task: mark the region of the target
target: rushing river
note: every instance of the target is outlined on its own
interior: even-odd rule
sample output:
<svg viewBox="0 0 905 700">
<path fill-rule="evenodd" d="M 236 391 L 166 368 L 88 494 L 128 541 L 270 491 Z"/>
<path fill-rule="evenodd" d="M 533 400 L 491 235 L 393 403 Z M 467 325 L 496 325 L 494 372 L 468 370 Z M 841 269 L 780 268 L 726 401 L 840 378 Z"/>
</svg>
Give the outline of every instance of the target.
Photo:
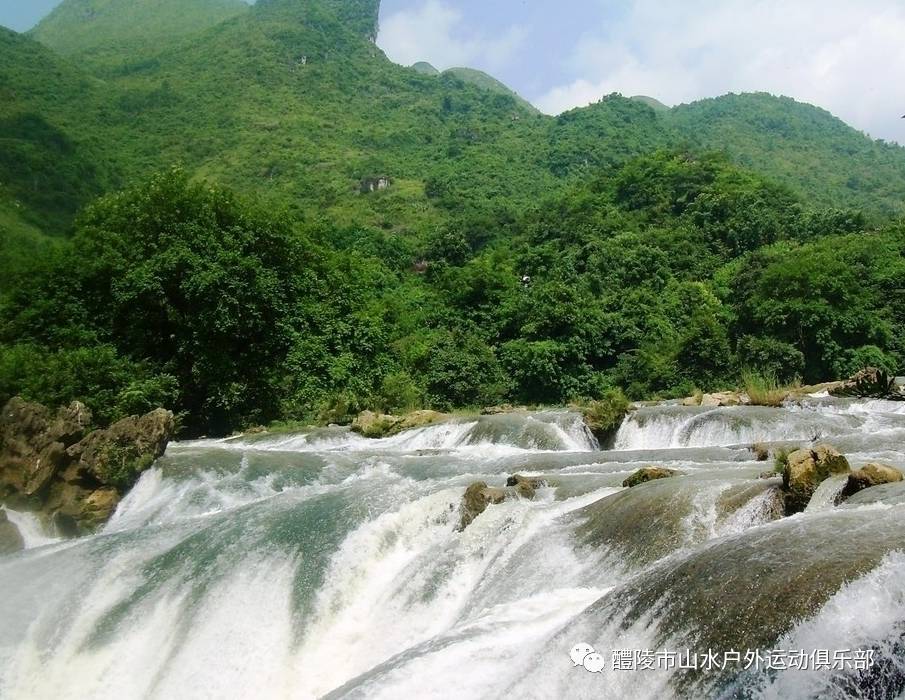
<svg viewBox="0 0 905 700">
<path fill-rule="evenodd" d="M 841 507 L 832 505 L 842 482 L 826 483 L 805 514 L 777 520 L 772 480 L 757 477 L 772 465 L 755 462 L 751 442 L 789 446 L 825 439 L 847 455 L 853 467 L 875 460 L 905 469 L 905 403 L 817 398 L 787 409 L 649 407 L 627 418 L 610 450 L 602 452 L 577 415 L 564 412 L 501 415 L 434 426 L 373 442 L 334 427 L 301 434 L 175 444 L 124 500 L 103 533 L 71 542 L 48 538 L 28 515 L 9 513 L 25 537 L 28 550 L 0 559 L 0 699 L 257 698 L 671 698 L 895 698 L 905 692 L 905 484 L 865 490 Z M 511 473 L 545 476 L 549 483 L 535 498 L 491 506 L 462 532 L 457 531 L 459 502 L 467 485 L 478 480 L 500 486 Z M 871 651 L 870 668 L 745 668 L 746 653 Z M 676 469 L 683 475 L 627 490 L 620 483 L 635 470 L 650 463 Z M 572 664 L 569 651 L 581 642 L 593 647 L 607 663 L 600 674 Z M 722 667 L 671 668 L 666 659 L 719 652 Z M 613 670 L 614 659 L 634 654 L 635 670 Z"/>
</svg>

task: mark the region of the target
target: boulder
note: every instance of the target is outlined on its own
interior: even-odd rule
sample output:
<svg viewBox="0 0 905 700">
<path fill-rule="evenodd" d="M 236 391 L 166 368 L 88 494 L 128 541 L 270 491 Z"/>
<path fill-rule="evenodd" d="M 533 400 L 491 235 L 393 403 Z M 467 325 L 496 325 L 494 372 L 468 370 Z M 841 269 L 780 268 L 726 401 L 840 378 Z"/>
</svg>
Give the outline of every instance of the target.
<svg viewBox="0 0 905 700">
<path fill-rule="evenodd" d="M 78 523 L 75 518 L 60 511 L 55 511 L 51 517 L 50 521 L 51 529 L 57 537 L 68 538 L 66 539 L 77 537 L 81 534 Z"/>
<path fill-rule="evenodd" d="M 75 402 L 53 414 L 43 406 L 15 397 L 4 406 L 0 419 L 0 496 L 14 496 L 28 498 L 42 494 L 58 471 L 64 466 L 66 448 L 81 439 L 87 430 L 91 419 L 90 411 L 81 403 Z"/>
<path fill-rule="evenodd" d="M 116 489 L 111 487 L 104 487 L 93 492 L 82 502 L 82 506 L 77 516 L 77 521 L 82 529 L 92 531 L 106 523 L 114 513 L 122 497 Z"/>
<path fill-rule="evenodd" d="M 529 409 L 525 406 L 516 406 L 509 404 L 503 404 L 499 405 L 486 407 L 481 410 L 481 415 L 488 416 L 505 414 L 519 412 L 524 412 Z"/>
<path fill-rule="evenodd" d="M 175 430 L 175 421 L 172 412 L 160 409 L 143 416 L 133 416 L 122 420 L 105 429 L 87 433 L 92 414 L 83 404 L 76 402 L 54 413 L 42 406 L 15 398 L 6 403 L 0 419 L 0 500 L 33 510 L 52 524 L 60 535 L 70 536 L 93 531 L 110 517 L 122 496 L 151 464 L 162 455 Z"/>
<path fill-rule="evenodd" d="M 632 488 L 651 481 L 673 477 L 679 474 L 677 471 L 661 467 L 649 466 L 640 469 L 624 480 L 622 486 L 626 488 Z"/>
<path fill-rule="evenodd" d="M 525 477 L 517 474 L 509 477 L 507 480 L 506 486 L 510 488 L 514 488 L 519 497 L 529 499 L 533 499 L 538 489 L 548 486 L 548 482 L 544 478 L 538 477 Z"/>
<path fill-rule="evenodd" d="M 24 470 L 25 480 L 23 487 L 23 491 L 26 496 L 34 496 L 44 491 L 53 478 L 65 463 L 66 453 L 65 445 L 60 442 L 53 442 L 47 446 L 33 459 L 26 461 Z"/>
<path fill-rule="evenodd" d="M 850 472 L 848 460 L 830 445 L 821 444 L 809 449 L 798 450 L 788 455 L 783 471 L 783 488 L 785 493 L 786 513 L 790 515 L 801 512 L 806 508 L 818 486 L 830 476 Z"/>
<path fill-rule="evenodd" d="M 405 431 L 434 424 L 449 419 L 449 415 L 431 410 L 419 410 L 400 416 L 385 414 L 380 414 L 370 411 L 364 411 L 357 416 L 352 425 L 352 430 L 366 438 L 377 439 L 392 436 Z"/>
<path fill-rule="evenodd" d="M 876 463 L 870 463 L 849 475 L 847 482 L 839 496 L 837 503 L 841 503 L 862 490 L 883 484 L 901 482 L 905 477 L 900 470 L 890 466 Z"/>
<path fill-rule="evenodd" d="M 505 489 L 490 487 L 484 482 L 475 482 L 466 489 L 460 508 L 460 523 L 458 528 L 460 532 L 470 525 L 479 515 L 485 511 L 488 505 L 499 504 L 506 500 L 507 494 Z"/>
<path fill-rule="evenodd" d="M 20 397 L 14 397 L 8 401 L 0 415 L 0 427 L 5 437 L 14 437 L 29 442 L 34 442 L 38 436 L 46 431 L 50 420 L 50 411 L 43 406 L 26 401 Z"/>
<path fill-rule="evenodd" d="M 67 448 L 83 438 L 92 421 L 92 413 L 82 402 L 74 401 L 67 407 L 59 409 L 48 430 L 49 436 L 56 442 L 60 443 Z"/>
<path fill-rule="evenodd" d="M 768 446 L 762 443 L 755 443 L 750 448 L 757 461 L 761 462 L 768 461 L 770 457 L 770 450 Z"/>
<path fill-rule="evenodd" d="M 699 405 L 703 407 L 725 407 L 738 406 L 743 404 L 742 396 L 736 392 L 717 392 L 719 393 L 703 394 Z"/>
<path fill-rule="evenodd" d="M 631 410 L 632 406 L 620 391 L 614 391 L 609 393 L 601 399 L 574 406 L 582 415 L 587 428 L 595 438 L 602 450 L 611 446 L 625 418 Z"/>
<path fill-rule="evenodd" d="M 850 466 L 848 460 L 832 446 L 827 444 L 818 444 L 812 450 L 818 469 L 818 473 L 821 477 L 821 481 L 831 475 L 843 473 L 850 471 Z"/>
<path fill-rule="evenodd" d="M 88 475 L 96 480 L 99 485 L 113 486 L 121 492 L 128 490 L 151 464 L 164 454 L 167 446 L 175 431 L 175 420 L 172 412 L 162 409 L 158 409 L 142 417 L 132 416 L 124 419 L 103 430 L 97 430 L 67 451 L 68 458 L 77 462 L 75 473 L 83 476 Z"/>
<path fill-rule="evenodd" d="M 420 410 L 409 413 L 397 420 L 397 422 L 389 428 L 387 435 L 394 435 L 409 430 L 435 424 L 448 419 L 448 415 L 436 411 L 428 410 Z"/>
<path fill-rule="evenodd" d="M 5 510 L 0 510 L 0 556 L 17 552 L 24 549 L 24 540 L 16 525 L 9 521 Z"/>
<path fill-rule="evenodd" d="M 894 377 L 890 377 L 885 371 L 874 367 L 866 367 L 841 384 L 830 391 L 831 395 L 839 397 L 882 398 L 897 400 L 902 398 Z"/>
<path fill-rule="evenodd" d="M 366 438 L 376 439 L 385 437 L 393 427 L 397 425 L 402 419 L 397 416 L 382 414 L 378 414 L 371 411 L 364 411 L 357 416 L 352 425 L 352 430 Z"/>
</svg>

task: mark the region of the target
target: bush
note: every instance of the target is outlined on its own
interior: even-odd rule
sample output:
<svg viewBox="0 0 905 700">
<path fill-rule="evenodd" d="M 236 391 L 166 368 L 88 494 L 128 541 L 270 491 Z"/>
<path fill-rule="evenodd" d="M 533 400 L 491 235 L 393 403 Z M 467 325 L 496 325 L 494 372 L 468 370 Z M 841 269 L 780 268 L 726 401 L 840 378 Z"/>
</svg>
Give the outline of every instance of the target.
<svg viewBox="0 0 905 700">
<path fill-rule="evenodd" d="M 739 365 L 747 368 L 761 375 L 774 377 L 781 382 L 790 382 L 801 376 L 804 370 L 804 355 L 796 348 L 789 344 L 770 337 L 760 337 L 745 335 L 738 342 L 737 353 Z"/>
<path fill-rule="evenodd" d="M 781 386 L 774 376 L 760 374 L 750 371 L 745 371 L 742 376 L 743 384 L 751 405 L 777 407 L 781 406 L 789 395 L 791 388 Z"/>
<path fill-rule="evenodd" d="M 582 413 L 588 427 L 603 448 L 610 441 L 620 427 L 630 408 L 630 403 L 620 389 L 612 389 L 598 400 L 582 402 L 576 405 Z"/>
<path fill-rule="evenodd" d="M 836 377 L 840 379 L 847 378 L 868 367 L 873 367 L 881 370 L 887 374 L 895 376 L 899 368 L 896 359 L 890 354 L 873 345 L 868 345 L 856 349 L 845 351 L 841 360 L 837 365 Z"/>
<path fill-rule="evenodd" d="M 374 403 L 374 408 L 390 413 L 411 411 L 420 408 L 423 404 L 424 394 L 423 390 L 407 372 L 394 372 L 383 378 L 377 399 Z"/>
<path fill-rule="evenodd" d="M 106 345 L 68 350 L 47 351 L 35 345 L 20 344 L 0 348 L 0 406 L 14 395 L 52 407 L 66 405 L 75 400 L 81 401 L 90 409 L 97 424 L 106 425 L 128 415 L 144 413 L 159 407 L 171 408 L 175 406 L 178 389 L 175 379 L 169 375 L 152 373 L 147 366 L 121 357 L 112 346 Z"/>
<path fill-rule="evenodd" d="M 429 354 L 421 359 L 420 368 L 426 378 L 428 403 L 433 407 L 446 410 L 453 408 L 495 405 L 506 396 L 506 380 L 496 356 L 492 349 L 477 335 L 466 331 L 458 333 L 446 332 L 439 334 L 430 345 Z"/>
</svg>

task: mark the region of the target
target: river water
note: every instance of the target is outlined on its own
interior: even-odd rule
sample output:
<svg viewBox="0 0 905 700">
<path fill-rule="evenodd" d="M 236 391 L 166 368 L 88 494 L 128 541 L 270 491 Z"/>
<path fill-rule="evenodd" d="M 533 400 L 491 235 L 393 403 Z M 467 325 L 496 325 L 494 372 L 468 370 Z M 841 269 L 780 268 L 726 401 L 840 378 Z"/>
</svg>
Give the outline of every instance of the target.
<svg viewBox="0 0 905 700">
<path fill-rule="evenodd" d="M 600 449 L 577 415 L 563 411 L 463 419 L 372 442 L 335 427 L 300 434 L 174 444 L 122 503 L 103 533 L 71 542 L 49 538 L 29 515 L 9 513 L 26 537 L 28 550 L 0 560 L 0 697 L 12 699 L 249 698 L 718 698 L 901 697 L 905 687 L 905 485 L 869 489 L 842 506 L 833 506 L 841 481 L 823 486 L 806 513 L 777 519 L 773 479 L 757 478 L 770 464 L 757 461 L 749 446 L 756 441 L 784 448 L 822 439 L 835 445 L 856 466 L 874 460 L 905 468 L 905 403 L 814 398 L 791 408 L 689 408 L 667 405 L 642 408 L 626 420 L 609 451 Z M 549 482 L 532 501 L 515 499 L 489 508 L 462 532 L 457 532 L 459 503 L 466 485 L 478 480 L 500 486 L 513 473 L 542 476 Z M 734 661 L 773 651 L 871 653 L 871 666 L 784 670 Z M 677 469 L 682 475 L 625 491 L 620 482 L 649 463 Z M 580 642 L 592 646 L 607 664 L 600 674 L 572 664 L 569 651 Z M 668 659 L 711 651 L 726 662 L 706 668 L 671 668 Z"/>
</svg>

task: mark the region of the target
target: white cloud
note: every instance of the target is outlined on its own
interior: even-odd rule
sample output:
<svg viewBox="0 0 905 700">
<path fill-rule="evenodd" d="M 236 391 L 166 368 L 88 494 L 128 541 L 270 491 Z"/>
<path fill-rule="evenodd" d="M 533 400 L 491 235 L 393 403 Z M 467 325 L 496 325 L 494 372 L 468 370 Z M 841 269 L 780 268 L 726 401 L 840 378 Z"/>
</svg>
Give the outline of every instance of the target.
<svg viewBox="0 0 905 700">
<path fill-rule="evenodd" d="M 457 66 L 479 67 L 493 71 L 505 67 L 523 46 L 528 35 L 523 27 L 513 26 L 499 35 L 488 37 L 472 33 L 467 37 L 461 32 L 462 14 L 445 2 L 438 0 L 427 0 L 415 7 L 397 12 L 381 19 L 381 23 L 378 44 L 392 61 L 404 65 L 410 65 L 419 61 L 428 61 L 441 70 Z"/>
<path fill-rule="evenodd" d="M 671 105 L 731 92 L 760 90 L 787 95 L 825 107 L 846 121 L 879 137 L 905 141 L 905 123 L 900 118 L 905 109 L 905 3 L 897 0 L 695 0 L 632 0 L 626 13 L 615 23 L 586 31 L 565 61 L 571 80 L 548 90 L 534 102 L 544 111 L 554 114 L 572 107 L 586 105 L 611 92 L 651 95 Z"/>
</svg>

